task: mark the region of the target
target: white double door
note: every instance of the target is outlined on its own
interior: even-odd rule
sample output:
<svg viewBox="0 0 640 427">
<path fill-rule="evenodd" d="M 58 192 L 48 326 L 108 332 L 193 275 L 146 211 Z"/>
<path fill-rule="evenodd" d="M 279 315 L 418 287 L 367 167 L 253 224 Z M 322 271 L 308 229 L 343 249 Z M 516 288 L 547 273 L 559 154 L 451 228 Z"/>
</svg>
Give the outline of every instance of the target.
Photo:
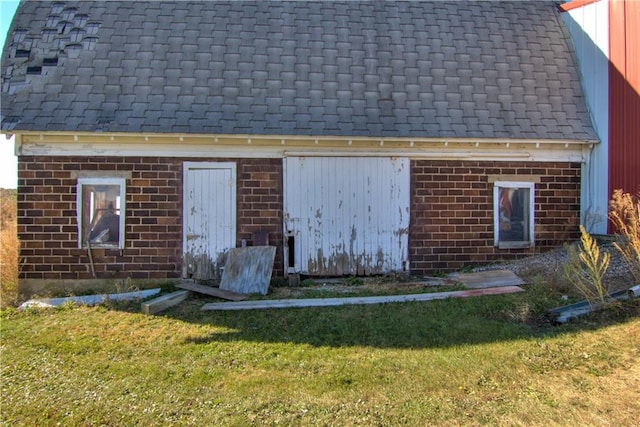
<svg viewBox="0 0 640 427">
<path fill-rule="evenodd" d="M 285 258 L 289 272 L 320 276 L 369 275 L 408 270 L 408 241 L 410 190 L 409 175 L 409 160 L 405 158 L 321 157 L 287 157 L 284 161 L 284 222 L 286 245 Z"/>
</svg>

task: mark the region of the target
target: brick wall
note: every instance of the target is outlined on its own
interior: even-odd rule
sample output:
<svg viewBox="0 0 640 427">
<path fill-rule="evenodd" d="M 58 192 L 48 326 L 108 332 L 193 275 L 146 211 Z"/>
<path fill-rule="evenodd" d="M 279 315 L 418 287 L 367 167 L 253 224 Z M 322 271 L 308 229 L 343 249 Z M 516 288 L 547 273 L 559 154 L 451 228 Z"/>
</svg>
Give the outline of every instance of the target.
<svg viewBox="0 0 640 427">
<path fill-rule="evenodd" d="M 95 272 L 98 279 L 172 279 L 181 277 L 182 239 L 182 165 L 183 160 L 195 161 L 199 159 L 170 159 L 150 157 L 71 157 L 21 156 L 19 162 L 18 231 L 21 242 L 21 256 L 22 262 L 21 279 L 51 281 L 93 279 L 87 250 L 78 248 L 76 197 L 77 181 L 76 176 L 79 172 L 102 171 L 106 173 L 126 173 L 131 175 L 126 184 L 125 246 L 124 250 L 92 249 Z M 269 231 L 270 244 L 278 247 L 274 273 L 282 275 L 282 187 L 282 160 L 265 160 L 239 159 L 237 196 L 238 209 L 237 236 L 238 246 L 244 238 L 250 245 L 253 232 L 262 229 Z M 235 161 L 228 159 L 215 159 L 221 161 Z"/>
<path fill-rule="evenodd" d="M 544 251 L 576 236 L 579 215 L 580 165 L 576 163 L 480 162 L 412 160 L 411 165 L 411 215 L 409 250 L 411 272 L 418 274 L 428 274 L 438 270 L 454 270 L 466 265 L 520 257 L 535 251 Z M 77 173 L 95 171 L 127 173 L 125 246 L 123 250 L 93 249 L 96 276 L 101 279 L 175 279 L 182 275 L 182 161 L 211 161 L 211 159 L 171 159 L 148 157 L 75 157 L 21 156 L 19 165 L 18 215 L 22 265 L 21 278 L 29 280 L 71 280 L 92 279 L 89 258 L 86 249 L 78 249 L 76 199 Z M 273 276 L 283 276 L 282 189 L 282 161 L 278 159 L 214 159 L 218 161 L 235 161 L 237 165 L 237 246 L 245 239 L 250 246 L 255 232 L 265 229 L 269 234 L 269 243 L 277 248 Z M 535 249 L 498 249 L 493 246 L 493 183 L 489 182 L 488 175 L 539 176 L 539 182 L 535 184 Z"/>
<path fill-rule="evenodd" d="M 243 159 L 238 161 L 238 189 L 237 193 L 238 235 L 238 247 L 242 240 L 246 240 L 249 245 L 253 244 L 252 238 L 254 233 L 263 230 L 268 232 L 269 246 L 276 246 L 276 257 L 274 264 L 273 276 L 280 277 L 284 276 L 283 261 L 283 219 L 282 176 L 283 172 L 281 159 Z"/>
<path fill-rule="evenodd" d="M 542 162 L 490 162 L 413 160 L 411 164 L 411 216 L 409 249 L 412 273 L 419 274 L 456 270 L 463 266 L 517 258 L 552 248 L 569 239 L 577 237 L 580 207 L 580 167 L 578 163 Z M 488 175 L 517 176 L 538 176 L 540 182 L 535 184 L 535 247 L 524 249 L 499 249 L 494 247 L 493 204 L 493 183 L 489 182 Z"/>
</svg>

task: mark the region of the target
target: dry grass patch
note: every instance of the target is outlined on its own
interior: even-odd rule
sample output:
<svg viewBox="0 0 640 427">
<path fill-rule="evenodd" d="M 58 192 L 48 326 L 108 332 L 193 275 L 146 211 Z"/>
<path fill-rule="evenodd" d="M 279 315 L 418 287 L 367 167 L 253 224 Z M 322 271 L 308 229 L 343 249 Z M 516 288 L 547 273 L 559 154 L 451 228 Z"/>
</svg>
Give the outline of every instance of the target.
<svg viewBox="0 0 640 427">
<path fill-rule="evenodd" d="M 20 249 L 20 243 L 17 237 L 16 202 L 16 190 L 0 189 L 0 306 L 3 308 L 16 305 L 18 298 L 19 251 Z"/>
<path fill-rule="evenodd" d="M 624 193 L 620 190 L 615 190 L 610 205 L 609 217 L 616 230 L 620 237 L 620 241 L 615 243 L 616 248 L 620 251 L 628 265 L 636 281 L 640 282 L 640 194 L 634 196 L 629 193 Z"/>
</svg>

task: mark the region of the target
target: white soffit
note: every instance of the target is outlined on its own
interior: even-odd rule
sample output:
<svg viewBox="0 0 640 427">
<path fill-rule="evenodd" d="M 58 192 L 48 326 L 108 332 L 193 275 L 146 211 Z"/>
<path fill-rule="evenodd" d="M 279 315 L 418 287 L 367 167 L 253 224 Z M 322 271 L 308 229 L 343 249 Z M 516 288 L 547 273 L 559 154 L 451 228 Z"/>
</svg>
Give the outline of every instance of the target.
<svg viewBox="0 0 640 427">
<path fill-rule="evenodd" d="M 99 156 L 144 156 L 198 158 L 224 157 L 233 158 L 281 158 L 291 156 L 345 156 L 378 157 L 399 156 L 417 159 L 506 160 L 529 161 L 562 161 L 581 162 L 585 160 L 585 152 L 597 141 L 555 140 L 489 139 L 397 138 L 329 137 L 228 135 L 158 134 L 141 134 L 115 133 L 109 134 L 44 132 L 16 134 L 16 154 L 20 156 L 37 155 L 65 156 L 74 155 Z"/>
</svg>

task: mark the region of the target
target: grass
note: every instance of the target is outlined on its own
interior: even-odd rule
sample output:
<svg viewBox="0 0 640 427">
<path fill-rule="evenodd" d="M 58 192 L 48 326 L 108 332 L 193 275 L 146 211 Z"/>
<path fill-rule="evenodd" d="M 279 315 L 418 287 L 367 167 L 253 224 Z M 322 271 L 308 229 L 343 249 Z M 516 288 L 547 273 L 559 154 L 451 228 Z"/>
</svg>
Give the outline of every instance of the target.
<svg viewBox="0 0 640 427">
<path fill-rule="evenodd" d="M 140 315 L 138 303 L 113 303 L 91 308 L 68 305 L 57 309 L 17 311 L 9 306 L 15 304 L 19 246 L 15 233 L 15 214 L 3 214 L 2 243 L 2 263 L 2 296 L 0 362 L 0 424 L 24 426 L 83 425 L 219 425 L 224 426 L 277 425 L 635 425 L 640 411 L 640 300 L 617 303 L 602 311 L 559 327 L 551 327 L 544 317 L 545 310 L 573 301 L 570 287 L 552 277 L 535 277 L 521 294 L 414 303 L 237 312 L 202 312 L 198 309 L 211 299 L 196 296 L 158 316 Z M 375 279 L 354 283 L 349 288 L 336 285 L 297 288 L 274 288 L 269 297 L 292 297 L 372 295 L 456 290 L 456 284 L 434 287 L 413 283 L 378 283 Z M 2 192 L 3 210 L 5 201 L 16 204 Z M 569 293 L 569 302 L 560 298 Z"/>
<path fill-rule="evenodd" d="M 640 303 L 628 302 L 591 317 L 553 329 L 541 317 L 546 307 L 559 304 L 559 297 L 537 285 L 520 294 L 418 303 L 239 312 L 201 312 L 197 309 L 210 299 L 195 297 L 159 316 L 140 315 L 138 304 L 104 306 L 91 308 L 69 306 L 54 310 L 4 311 L 2 321 L 2 421 L 11 425 L 411 425 L 634 425 L 640 412 Z"/>
</svg>

